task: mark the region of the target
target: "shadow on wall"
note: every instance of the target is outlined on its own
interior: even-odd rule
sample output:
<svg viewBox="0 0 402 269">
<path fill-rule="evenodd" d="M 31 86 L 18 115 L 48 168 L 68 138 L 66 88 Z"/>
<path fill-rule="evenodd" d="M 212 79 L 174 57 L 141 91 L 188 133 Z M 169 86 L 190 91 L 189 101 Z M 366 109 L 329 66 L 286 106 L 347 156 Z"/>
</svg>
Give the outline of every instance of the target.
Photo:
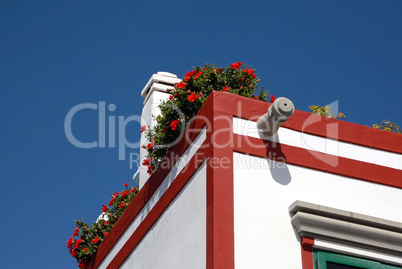
<svg viewBox="0 0 402 269">
<path fill-rule="evenodd" d="M 286 161 L 286 157 L 282 151 L 280 142 L 279 137 L 277 133 L 272 136 L 267 136 L 260 133 L 260 138 L 264 140 L 264 144 L 266 148 L 266 154 L 267 160 L 272 178 L 278 183 L 282 185 L 288 185 L 291 181 L 291 175 L 287 166 Z"/>
</svg>

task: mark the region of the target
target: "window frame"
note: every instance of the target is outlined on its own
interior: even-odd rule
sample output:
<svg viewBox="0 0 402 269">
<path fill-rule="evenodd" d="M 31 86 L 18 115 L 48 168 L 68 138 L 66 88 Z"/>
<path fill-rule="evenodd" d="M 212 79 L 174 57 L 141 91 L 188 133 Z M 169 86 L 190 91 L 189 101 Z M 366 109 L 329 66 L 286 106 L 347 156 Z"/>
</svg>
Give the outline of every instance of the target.
<svg viewBox="0 0 402 269">
<path fill-rule="evenodd" d="M 342 254 L 313 248 L 314 269 L 327 269 L 327 262 L 331 262 L 343 265 L 347 265 L 356 267 L 364 269 L 401 269 L 402 267 L 398 267 L 381 262 L 373 260 L 362 258 L 357 257 L 345 254 Z"/>
</svg>

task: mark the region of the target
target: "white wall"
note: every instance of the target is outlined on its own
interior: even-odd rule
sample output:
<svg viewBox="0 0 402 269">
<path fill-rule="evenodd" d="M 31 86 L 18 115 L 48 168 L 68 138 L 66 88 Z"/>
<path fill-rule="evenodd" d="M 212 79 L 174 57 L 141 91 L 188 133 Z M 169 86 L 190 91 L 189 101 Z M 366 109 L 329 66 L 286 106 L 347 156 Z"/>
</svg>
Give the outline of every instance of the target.
<svg viewBox="0 0 402 269">
<path fill-rule="evenodd" d="M 168 268 L 181 269 L 189 269 L 206 268 L 206 167 L 205 162 L 194 175 L 172 203 L 165 211 L 139 244 L 125 261 L 121 268 L 151 269 L 164 269 Z"/>
<path fill-rule="evenodd" d="M 299 200 L 395 221 L 402 222 L 402 198 L 402 190 L 395 188 L 353 179 L 314 170 L 272 161 L 261 158 L 234 153 L 234 208 L 235 246 L 235 261 L 236 269 L 249 268 L 301 268 L 301 255 L 300 244 L 291 224 L 288 208 L 295 200 Z"/>
<path fill-rule="evenodd" d="M 107 268 L 109 264 L 125 244 L 141 223 L 148 215 L 149 213 L 168 189 L 176 178 L 189 162 L 197 152 L 199 148 L 203 143 L 206 139 L 206 128 L 203 128 L 193 142 L 182 155 L 172 168 L 169 173 L 155 192 L 152 196 L 147 202 L 138 214 L 133 221 L 127 228 L 104 259 L 98 268 L 103 269 Z"/>
</svg>

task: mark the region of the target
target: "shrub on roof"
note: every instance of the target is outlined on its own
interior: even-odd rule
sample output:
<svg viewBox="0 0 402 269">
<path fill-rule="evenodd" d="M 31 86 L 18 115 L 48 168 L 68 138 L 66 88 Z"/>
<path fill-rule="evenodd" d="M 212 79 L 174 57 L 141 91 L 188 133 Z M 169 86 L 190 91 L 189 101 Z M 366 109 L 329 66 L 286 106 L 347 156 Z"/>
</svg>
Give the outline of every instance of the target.
<svg viewBox="0 0 402 269">
<path fill-rule="evenodd" d="M 161 115 L 156 117 L 156 124 L 154 128 L 146 130 L 146 137 L 150 143 L 141 146 L 147 150 L 148 155 L 142 164 L 148 167 L 148 173 L 152 174 L 166 154 L 170 146 L 174 145 L 177 140 L 179 140 L 187 125 L 197 113 L 204 103 L 209 95 L 214 91 L 220 91 L 234 94 L 263 101 L 267 101 L 267 96 L 268 92 L 258 88 L 258 84 L 260 80 L 255 73 L 255 70 L 241 62 L 231 63 L 229 67 L 218 67 L 207 64 L 202 67 L 196 67 L 186 73 L 184 79 L 180 82 L 175 84 L 173 89 L 169 90 L 170 95 L 168 100 L 164 101 L 160 104 Z M 275 98 L 272 94 L 269 101 L 273 102 Z M 143 125 L 142 131 L 147 128 Z"/>
</svg>

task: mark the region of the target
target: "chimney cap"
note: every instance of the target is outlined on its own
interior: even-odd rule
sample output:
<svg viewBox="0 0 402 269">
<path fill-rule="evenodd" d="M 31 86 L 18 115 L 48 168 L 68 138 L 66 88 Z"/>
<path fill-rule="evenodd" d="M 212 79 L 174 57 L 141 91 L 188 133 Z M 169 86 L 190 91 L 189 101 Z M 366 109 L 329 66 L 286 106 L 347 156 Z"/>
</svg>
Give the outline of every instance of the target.
<svg viewBox="0 0 402 269">
<path fill-rule="evenodd" d="M 174 74 L 169 72 L 162 71 L 158 71 L 157 74 L 158 75 L 170 77 L 175 78 L 177 78 L 177 75 Z"/>
<path fill-rule="evenodd" d="M 156 73 L 158 74 L 153 74 L 141 92 L 141 96 L 146 98 L 148 94 L 152 85 L 152 84 L 157 83 L 164 84 L 168 86 L 173 86 L 177 83 L 181 81 L 181 79 L 177 78 L 177 75 L 167 72 L 160 71 Z"/>
</svg>

